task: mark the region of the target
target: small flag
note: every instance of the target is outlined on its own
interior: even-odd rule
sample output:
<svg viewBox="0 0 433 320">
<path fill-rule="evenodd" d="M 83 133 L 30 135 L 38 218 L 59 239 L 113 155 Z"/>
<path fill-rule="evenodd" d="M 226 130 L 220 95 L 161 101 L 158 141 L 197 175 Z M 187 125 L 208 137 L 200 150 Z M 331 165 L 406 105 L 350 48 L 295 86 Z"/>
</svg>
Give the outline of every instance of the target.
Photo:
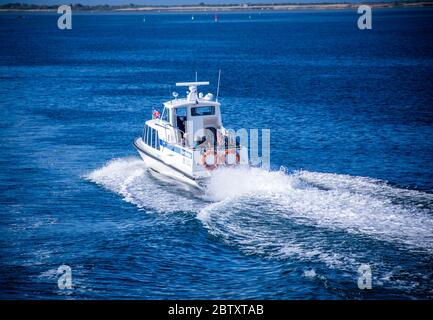
<svg viewBox="0 0 433 320">
<path fill-rule="evenodd" d="M 157 110 L 153 110 L 152 117 L 154 119 L 158 119 L 160 117 L 161 113 Z"/>
</svg>

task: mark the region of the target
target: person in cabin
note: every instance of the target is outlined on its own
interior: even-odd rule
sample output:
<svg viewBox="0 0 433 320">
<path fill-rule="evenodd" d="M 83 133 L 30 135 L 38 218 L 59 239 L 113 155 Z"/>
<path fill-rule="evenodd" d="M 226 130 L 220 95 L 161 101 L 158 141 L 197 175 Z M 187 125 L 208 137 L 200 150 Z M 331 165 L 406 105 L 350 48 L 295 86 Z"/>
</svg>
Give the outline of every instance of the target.
<svg viewBox="0 0 433 320">
<path fill-rule="evenodd" d="M 183 134 L 182 141 L 182 146 L 184 146 L 184 147 L 188 145 L 189 145 L 189 136 L 188 132 L 186 132 Z"/>
</svg>

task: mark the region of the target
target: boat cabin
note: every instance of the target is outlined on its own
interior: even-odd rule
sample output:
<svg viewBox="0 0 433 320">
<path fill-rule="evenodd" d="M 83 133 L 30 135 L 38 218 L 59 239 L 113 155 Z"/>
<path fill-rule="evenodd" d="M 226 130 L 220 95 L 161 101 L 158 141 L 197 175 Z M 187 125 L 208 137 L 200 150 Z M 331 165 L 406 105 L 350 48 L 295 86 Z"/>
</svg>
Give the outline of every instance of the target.
<svg viewBox="0 0 433 320">
<path fill-rule="evenodd" d="M 218 131 L 223 129 L 222 124 L 220 108 L 220 103 L 213 100 L 213 94 L 209 93 L 205 94 L 197 92 L 197 87 L 210 84 L 207 82 L 186 82 L 184 83 L 176 83 L 176 86 L 187 86 L 188 89 L 186 98 L 178 99 L 178 94 L 174 92 L 174 99 L 164 103 L 164 108 L 160 120 L 166 125 L 174 129 L 174 137 L 169 138 L 170 143 L 174 142 L 188 148 L 195 148 L 199 146 L 205 141 L 212 141 L 216 142 L 218 139 Z"/>
</svg>

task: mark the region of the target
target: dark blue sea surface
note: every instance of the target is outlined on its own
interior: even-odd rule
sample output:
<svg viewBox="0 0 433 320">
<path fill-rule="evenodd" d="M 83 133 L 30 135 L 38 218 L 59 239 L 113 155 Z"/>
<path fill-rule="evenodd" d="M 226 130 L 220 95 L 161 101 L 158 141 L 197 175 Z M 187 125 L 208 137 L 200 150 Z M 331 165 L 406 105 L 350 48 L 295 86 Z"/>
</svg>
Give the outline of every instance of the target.
<svg viewBox="0 0 433 320">
<path fill-rule="evenodd" d="M 72 30 L 57 29 L 58 14 L 0 13 L 0 299 L 193 299 L 433 299 L 433 85 L 433 9 L 373 9 L 373 30 L 358 30 L 356 11 L 297 11 L 282 13 L 220 13 L 216 24 L 212 13 L 178 14 L 73 14 Z M 203 194 L 150 176 L 131 144 L 154 109 L 170 98 L 175 82 L 193 80 L 197 70 L 199 80 L 210 80 L 210 91 L 215 93 L 219 68 L 222 73 L 220 98 L 226 128 L 271 129 L 271 172 L 260 168 L 218 171 Z M 65 264 L 72 268 L 72 289 L 58 289 L 58 266 Z M 372 290 L 358 289 L 359 266 L 369 264 L 372 274 Z"/>
</svg>

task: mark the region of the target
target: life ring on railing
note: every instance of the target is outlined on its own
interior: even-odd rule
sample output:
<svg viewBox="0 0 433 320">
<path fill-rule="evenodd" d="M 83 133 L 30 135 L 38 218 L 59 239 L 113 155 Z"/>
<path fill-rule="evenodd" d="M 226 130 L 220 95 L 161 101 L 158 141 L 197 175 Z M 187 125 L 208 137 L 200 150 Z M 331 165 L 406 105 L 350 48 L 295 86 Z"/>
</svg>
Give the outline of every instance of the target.
<svg viewBox="0 0 433 320">
<path fill-rule="evenodd" d="M 226 163 L 226 158 L 224 153 L 219 153 L 221 154 L 217 154 L 217 164 L 220 165 L 225 165 Z"/>
<path fill-rule="evenodd" d="M 227 160 L 226 165 L 229 166 L 233 166 L 240 163 L 240 156 L 238 152 L 237 153 L 235 149 L 226 149 L 225 154 L 227 155 L 226 160 Z M 228 161 L 228 156 L 230 155 L 235 155 L 235 162 L 229 164 Z"/>
<path fill-rule="evenodd" d="M 218 166 L 218 157 L 217 152 L 216 152 L 213 150 L 208 150 L 202 154 L 200 160 L 200 164 L 208 170 L 211 171 L 217 168 Z M 213 156 L 214 158 L 213 164 L 208 164 L 206 160 L 208 156 Z"/>
</svg>

